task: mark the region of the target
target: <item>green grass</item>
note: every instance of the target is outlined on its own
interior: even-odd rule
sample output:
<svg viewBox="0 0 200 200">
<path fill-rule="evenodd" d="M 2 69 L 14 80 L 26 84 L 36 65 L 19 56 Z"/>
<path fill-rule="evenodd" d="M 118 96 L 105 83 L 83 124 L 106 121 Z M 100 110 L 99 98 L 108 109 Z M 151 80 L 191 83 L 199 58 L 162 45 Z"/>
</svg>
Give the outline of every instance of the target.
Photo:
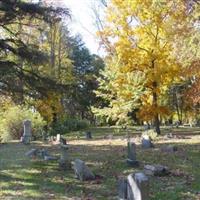
<svg viewBox="0 0 200 200">
<path fill-rule="evenodd" d="M 56 161 L 52 161 L 48 162 L 40 160 L 31 160 L 24 155 L 28 150 L 35 147 L 48 149 L 54 155 L 59 155 L 59 149 L 58 145 L 44 144 L 40 142 L 35 142 L 30 145 L 24 145 L 15 141 L 7 144 L 0 144 L 0 200 L 8 200 L 12 199 L 23 200 L 51 200 L 74 199 L 78 198 L 85 199 L 111 200 L 117 198 L 117 179 L 122 176 L 127 176 L 128 174 L 143 170 L 144 164 L 162 164 L 168 166 L 174 175 L 163 177 L 150 177 L 150 200 L 195 200 L 200 199 L 197 192 L 200 192 L 200 155 L 199 157 L 200 147 L 199 143 L 200 139 L 198 135 L 200 129 L 194 128 L 188 128 L 174 129 L 173 132 L 179 135 L 187 135 L 187 139 L 176 139 L 164 140 L 162 136 L 156 140 L 154 149 L 145 150 L 141 149 L 138 137 L 142 131 L 137 131 L 135 127 L 130 127 L 127 134 L 132 137 L 136 137 L 137 149 L 137 157 L 141 164 L 139 168 L 132 168 L 127 166 L 125 161 L 126 157 L 126 141 L 127 130 L 120 129 L 117 127 L 104 127 L 102 128 L 91 128 L 90 130 L 93 134 L 93 139 L 89 141 L 84 139 L 84 133 L 76 132 L 66 135 L 70 145 L 69 152 L 71 160 L 78 158 L 84 160 L 95 173 L 104 177 L 100 180 L 82 182 L 74 178 L 74 170 L 60 171 Z M 179 151 L 173 154 L 161 153 L 160 147 L 167 144 L 176 144 Z M 104 139 L 111 134 L 113 135 L 113 139 Z M 165 128 L 162 132 L 172 131 Z"/>
</svg>

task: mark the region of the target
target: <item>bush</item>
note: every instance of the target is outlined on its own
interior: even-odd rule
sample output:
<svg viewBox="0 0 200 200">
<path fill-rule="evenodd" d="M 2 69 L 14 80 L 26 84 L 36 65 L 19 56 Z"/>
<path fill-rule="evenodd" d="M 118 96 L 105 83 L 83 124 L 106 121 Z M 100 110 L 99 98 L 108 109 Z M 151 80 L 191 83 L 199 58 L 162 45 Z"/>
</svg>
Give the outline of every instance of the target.
<svg viewBox="0 0 200 200">
<path fill-rule="evenodd" d="M 72 131 L 76 131 L 83 130 L 87 128 L 88 128 L 89 124 L 88 121 L 84 120 L 75 119 L 69 118 L 64 118 L 64 119 L 52 125 L 52 127 L 50 133 L 52 135 L 60 134 L 62 135 L 66 133 L 68 133 Z"/>
<path fill-rule="evenodd" d="M 14 139 L 20 139 L 23 133 L 23 120 L 27 119 L 31 120 L 32 124 L 32 135 L 36 137 L 40 136 L 42 129 L 46 123 L 42 118 L 38 112 L 33 112 L 32 110 L 25 108 L 21 106 L 10 106 L 8 109 L 3 112 L 0 113 L 0 137 L 3 142 Z"/>
<path fill-rule="evenodd" d="M 147 136 L 152 140 L 156 139 L 157 135 L 157 132 L 155 130 L 151 129 L 152 130 L 147 130 L 142 133 L 143 138 L 144 137 Z"/>
</svg>

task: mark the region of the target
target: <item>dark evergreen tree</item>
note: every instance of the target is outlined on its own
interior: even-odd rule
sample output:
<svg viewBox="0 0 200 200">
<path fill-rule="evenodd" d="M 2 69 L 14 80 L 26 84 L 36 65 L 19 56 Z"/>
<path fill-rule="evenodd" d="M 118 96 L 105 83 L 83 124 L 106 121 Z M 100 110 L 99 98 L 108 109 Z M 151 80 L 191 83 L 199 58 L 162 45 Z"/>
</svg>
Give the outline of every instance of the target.
<svg viewBox="0 0 200 200">
<path fill-rule="evenodd" d="M 63 15 L 69 16 L 69 10 L 61 8 L 47 7 L 39 3 L 29 3 L 19 0 L 0 0 L 0 29 L 1 33 L 0 42 L 0 93 L 12 95 L 21 93 L 33 96 L 37 96 L 43 94 L 47 91 L 47 88 L 56 89 L 60 88 L 63 86 L 55 83 L 54 81 L 47 77 L 42 76 L 34 72 L 32 66 L 36 65 L 40 65 L 48 61 L 48 55 L 47 55 L 39 49 L 37 44 L 27 44 L 25 39 L 27 35 L 33 31 L 41 31 L 39 25 L 41 21 L 45 22 L 50 25 L 52 23 L 56 20 L 60 20 Z M 26 26 L 26 30 L 21 28 Z"/>
</svg>

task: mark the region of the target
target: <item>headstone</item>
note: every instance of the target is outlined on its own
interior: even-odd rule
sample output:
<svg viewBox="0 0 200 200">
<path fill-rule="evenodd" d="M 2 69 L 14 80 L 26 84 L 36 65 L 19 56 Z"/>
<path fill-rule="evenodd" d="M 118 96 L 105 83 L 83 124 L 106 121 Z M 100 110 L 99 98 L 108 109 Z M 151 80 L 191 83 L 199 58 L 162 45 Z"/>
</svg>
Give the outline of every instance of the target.
<svg viewBox="0 0 200 200">
<path fill-rule="evenodd" d="M 31 140 L 31 135 L 32 137 L 31 132 L 31 121 L 29 120 L 24 120 L 23 122 L 24 128 L 24 132 L 22 138 L 22 142 L 25 144 L 29 144 Z"/>
<path fill-rule="evenodd" d="M 57 160 L 58 158 L 54 156 L 49 155 L 45 155 L 47 156 L 44 156 L 44 160 L 46 161 Z"/>
<path fill-rule="evenodd" d="M 86 134 L 86 139 L 92 139 L 92 133 L 89 131 L 88 131 L 84 134 Z"/>
<path fill-rule="evenodd" d="M 149 181 L 147 176 L 143 173 L 138 173 L 134 174 L 130 174 L 127 179 L 127 200 L 149 200 Z"/>
<path fill-rule="evenodd" d="M 135 167 L 139 166 L 139 163 L 136 159 L 136 146 L 134 142 L 130 142 L 130 140 L 127 145 L 128 155 L 127 161 L 128 165 Z"/>
<path fill-rule="evenodd" d="M 154 146 L 149 136 L 145 135 L 144 135 L 142 139 L 142 148 L 146 149 L 151 148 L 155 147 Z"/>
<path fill-rule="evenodd" d="M 123 200 L 127 199 L 127 178 L 120 178 L 118 181 L 118 196 L 119 200 Z"/>
<path fill-rule="evenodd" d="M 147 175 L 158 176 L 162 176 L 169 175 L 170 172 L 169 171 L 168 167 L 160 165 L 145 165 L 144 168 L 144 173 Z"/>
<path fill-rule="evenodd" d="M 82 181 L 89 180 L 94 180 L 95 178 L 95 176 L 85 163 L 85 162 L 79 159 L 76 159 L 74 162 L 74 166 L 73 166 L 75 173 L 76 178 L 77 178 Z"/>
<path fill-rule="evenodd" d="M 25 155 L 32 158 L 32 157 L 36 157 L 37 155 L 38 150 L 36 149 L 32 149 L 25 154 Z"/>
<path fill-rule="evenodd" d="M 67 145 L 67 142 L 65 138 L 61 137 L 60 136 L 60 141 L 61 145 Z"/>
<path fill-rule="evenodd" d="M 61 135 L 59 134 L 57 134 L 56 139 L 57 142 L 60 142 L 61 139 Z"/>
<path fill-rule="evenodd" d="M 50 156 L 47 150 L 43 149 L 38 151 L 38 156 L 43 159 L 45 159 L 45 156 Z"/>
<path fill-rule="evenodd" d="M 172 145 L 168 145 L 168 146 L 161 147 L 161 151 L 167 153 L 173 153 L 177 151 L 178 150 L 177 146 Z"/>
<path fill-rule="evenodd" d="M 68 146 L 66 145 L 62 145 L 62 143 L 60 147 L 61 151 L 61 155 L 59 161 L 59 168 L 63 170 L 69 169 L 71 168 L 71 164 L 69 158 L 68 151 L 67 153 Z"/>
</svg>

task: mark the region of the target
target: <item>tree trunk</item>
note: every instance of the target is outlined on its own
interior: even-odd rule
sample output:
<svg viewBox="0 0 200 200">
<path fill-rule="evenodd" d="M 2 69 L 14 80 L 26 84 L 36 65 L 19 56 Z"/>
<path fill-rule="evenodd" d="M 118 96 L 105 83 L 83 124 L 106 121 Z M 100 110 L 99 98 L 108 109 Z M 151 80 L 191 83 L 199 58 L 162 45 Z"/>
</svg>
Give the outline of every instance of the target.
<svg viewBox="0 0 200 200">
<path fill-rule="evenodd" d="M 50 38 L 51 50 L 50 55 L 51 53 L 50 58 L 51 74 L 55 79 L 55 70 L 56 72 L 55 67 L 55 44 L 56 40 L 55 42 L 56 38 L 56 24 L 54 23 L 52 23 L 50 27 L 50 35 L 51 33 Z"/>
<path fill-rule="evenodd" d="M 158 135 L 160 135 L 161 134 L 160 127 L 159 114 L 158 116 L 157 108 L 156 111 L 156 112 L 154 116 L 154 126 Z M 157 95 L 156 91 L 157 87 L 157 83 L 155 82 L 153 82 L 153 89 L 154 87 L 153 94 L 153 106 L 156 108 L 158 107 L 157 102 Z"/>
<path fill-rule="evenodd" d="M 174 94 L 175 98 L 175 105 L 178 118 L 179 123 L 182 124 L 182 120 L 181 117 L 182 119 L 180 112 L 179 103 L 177 95 L 177 94 L 176 90 Z"/>
<path fill-rule="evenodd" d="M 59 81 L 61 77 L 61 66 L 62 60 L 61 56 L 62 46 L 62 28 L 60 28 L 59 36 L 58 49 L 58 77 Z"/>
</svg>

